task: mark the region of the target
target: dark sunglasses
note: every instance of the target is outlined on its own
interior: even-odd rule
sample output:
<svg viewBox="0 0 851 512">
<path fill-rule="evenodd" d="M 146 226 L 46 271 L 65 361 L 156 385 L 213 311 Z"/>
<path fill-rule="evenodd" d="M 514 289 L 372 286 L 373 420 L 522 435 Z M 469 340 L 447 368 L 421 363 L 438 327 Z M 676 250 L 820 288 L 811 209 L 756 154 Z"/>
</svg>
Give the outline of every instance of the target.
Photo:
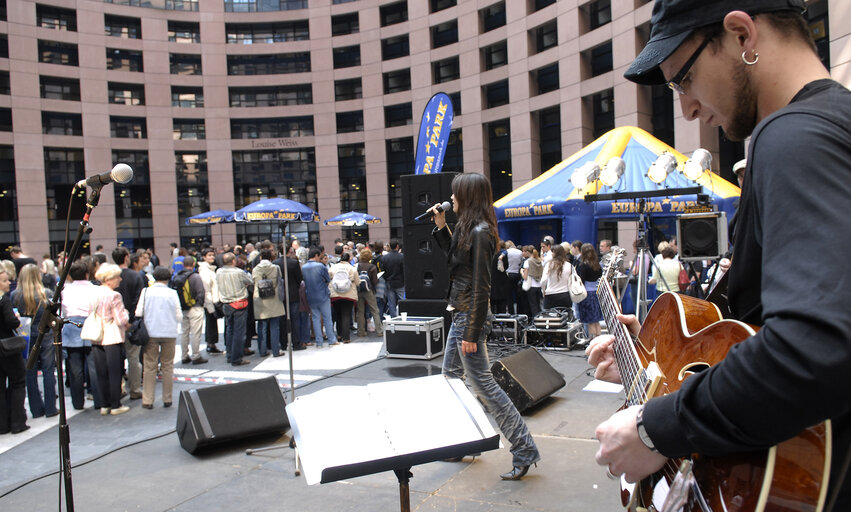
<svg viewBox="0 0 851 512">
<path fill-rule="evenodd" d="M 685 90 L 682 88 L 681 83 L 702 52 L 712 39 L 712 36 L 707 36 L 690 57 L 683 66 L 678 73 L 667 82 L 668 87 L 681 95 L 686 95 Z"/>
</svg>

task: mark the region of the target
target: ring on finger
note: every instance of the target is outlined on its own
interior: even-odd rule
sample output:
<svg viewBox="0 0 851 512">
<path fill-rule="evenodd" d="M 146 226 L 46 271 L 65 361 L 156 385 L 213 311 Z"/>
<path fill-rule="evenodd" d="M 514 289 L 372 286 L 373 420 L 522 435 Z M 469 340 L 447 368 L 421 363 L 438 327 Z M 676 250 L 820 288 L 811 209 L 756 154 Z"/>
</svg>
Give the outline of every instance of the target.
<svg viewBox="0 0 851 512">
<path fill-rule="evenodd" d="M 613 474 L 608 466 L 607 465 L 606 471 L 606 475 L 609 479 L 614 480 L 620 479 L 619 478 L 619 477 Z"/>
</svg>

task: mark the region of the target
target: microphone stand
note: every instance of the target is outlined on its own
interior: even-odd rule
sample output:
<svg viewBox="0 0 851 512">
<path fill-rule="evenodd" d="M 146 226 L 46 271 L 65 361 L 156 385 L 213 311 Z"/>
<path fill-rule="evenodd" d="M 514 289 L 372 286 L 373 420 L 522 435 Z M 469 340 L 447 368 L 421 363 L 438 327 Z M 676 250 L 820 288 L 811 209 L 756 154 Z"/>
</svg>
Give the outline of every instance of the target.
<svg viewBox="0 0 851 512">
<path fill-rule="evenodd" d="M 61 296 L 69 271 L 70 264 L 76 260 L 82 243 L 83 235 L 92 231 L 88 221 L 94 208 L 98 204 L 102 186 L 93 187 L 91 194 L 86 202 L 86 212 L 78 227 L 76 237 L 62 270 L 60 279 L 55 292 L 53 298 L 47 301 L 38 329 L 38 336 L 30 351 L 26 365 L 26 369 L 33 369 L 39 359 L 42 341 L 49 330 L 53 328 L 54 348 L 58 378 L 60 460 L 65 490 L 66 511 L 74 512 L 72 477 L 70 454 L 70 434 L 67 422 L 64 386 L 62 343 L 62 327 L 67 323 L 73 323 L 60 316 Z"/>
</svg>

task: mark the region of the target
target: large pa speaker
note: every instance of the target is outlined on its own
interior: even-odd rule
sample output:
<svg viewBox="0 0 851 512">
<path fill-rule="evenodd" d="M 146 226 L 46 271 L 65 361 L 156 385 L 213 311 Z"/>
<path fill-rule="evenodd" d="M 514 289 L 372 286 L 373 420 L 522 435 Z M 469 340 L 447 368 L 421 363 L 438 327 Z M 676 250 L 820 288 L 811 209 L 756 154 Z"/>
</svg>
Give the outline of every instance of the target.
<svg viewBox="0 0 851 512">
<path fill-rule="evenodd" d="M 491 370 L 495 380 L 511 399 L 518 411 L 522 411 L 537 404 L 558 390 L 565 386 L 565 379 L 534 349 L 526 349 L 498 360 L 492 365 Z"/>
<path fill-rule="evenodd" d="M 289 423 L 285 410 L 286 402 L 274 375 L 262 379 L 181 391 L 179 397 L 176 430 L 182 447 L 189 453 L 193 453 L 202 448 L 254 436 L 285 431 L 289 428 Z"/>
<path fill-rule="evenodd" d="M 406 298 L 417 299 L 442 299 L 447 297 L 449 282 L 449 273 L 446 255 L 438 245 L 432 234 L 433 223 L 428 224 L 408 225 L 403 227 L 404 277 Z"/>
<path fill-rule="evenodd" d="M 438 173 L 433 174 L 405 175 L 401 176 L 402 206 L 403 223 L 407 226 L 417 224 L 414 219 L 436 204 L 449 201 L 452 194 L 451 183 L 457 173 Z M 447 223 L 455 225 L 456 217 L 454 212 L 446 212 Z"/>
<path fill-rule="evenodd" d="M 684 214 L 677 217 L 677 234 L 679 253 L 679 260 L 684 261 L 695 261 L 707 259 L 717 259 L 723 256 L 728 250 L 728 236 L 726 212 L 709 212 L 705 213 Z"/>
</svg>

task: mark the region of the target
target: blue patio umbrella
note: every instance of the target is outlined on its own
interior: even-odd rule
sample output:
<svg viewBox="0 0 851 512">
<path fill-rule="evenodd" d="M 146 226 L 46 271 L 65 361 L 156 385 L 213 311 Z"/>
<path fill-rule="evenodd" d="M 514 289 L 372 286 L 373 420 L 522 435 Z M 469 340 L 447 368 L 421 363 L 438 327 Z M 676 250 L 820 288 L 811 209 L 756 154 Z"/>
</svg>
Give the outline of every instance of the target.
<svg viewBox="0 0 851 512">
<path fill-rule="evenodd" d="M 353 211 L 341 214 L 324 221 L 324 224 L 328 226 L 363 226 L 367 224 L 376 224 L 381 222 L 381 219 L 365 213 Z"/>
<path fill-rule="evenodd" d="M 205 225 L 225 223 L 229 223 L 234 221 L 234 212 L 229 210 L 218 209 L 199 214 L 189 217 L 185 220 L 185 224 L 190 225 Z"/>
</svg>

